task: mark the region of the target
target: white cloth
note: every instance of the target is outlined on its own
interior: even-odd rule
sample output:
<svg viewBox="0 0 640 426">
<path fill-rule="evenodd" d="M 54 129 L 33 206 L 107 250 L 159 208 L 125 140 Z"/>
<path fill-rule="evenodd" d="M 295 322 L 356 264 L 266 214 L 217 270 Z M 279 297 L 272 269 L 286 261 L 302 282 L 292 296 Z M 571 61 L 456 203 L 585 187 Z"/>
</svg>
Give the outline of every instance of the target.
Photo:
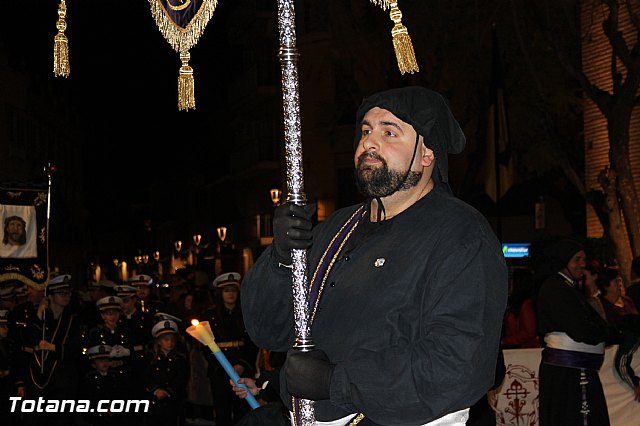
<svg viewBox="0 0 640 426">
<path fill-rule="evenodd" d="M 604 354 L 605 350 L 604 341 L 596 345 L 590 345 L 585 343 L 577 342 L 570 337 L 566 333 L 560 332 L 552 332 L 545 335 L 544 339 L 548 347 L 556 349 L 568 350 L 596 354 Z"/>
<path fill-rule="evenodd" d="M 451 413 L 423 425 L 421 426 L 465 426 L 469 416 L 469 408 Z M 352 419 L 356 414 L 351 414 L 340 419 L 328 422 L 316 421 L 315 426 L 347 426 L 350 419 Z M 290 419 L 294 414 L 290 412 Z M 293 421 L 291 421 L 292 426 L 294 426 Z"/>
</svg>

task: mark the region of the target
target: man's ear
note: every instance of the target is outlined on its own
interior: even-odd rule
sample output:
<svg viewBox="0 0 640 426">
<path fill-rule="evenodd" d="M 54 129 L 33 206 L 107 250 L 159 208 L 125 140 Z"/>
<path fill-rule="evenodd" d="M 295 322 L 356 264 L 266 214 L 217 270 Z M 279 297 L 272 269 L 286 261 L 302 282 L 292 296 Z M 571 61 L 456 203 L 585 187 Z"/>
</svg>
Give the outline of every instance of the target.
<svg viewBox="0 0 640 426">
<path fill-rule="evenodd" d="M 425 167 L 429 167 L 433 164 L 435 160 L 435 156 L 434 152 L 430 149 L 423 145 L 423 150 L 421 160 L 421 165 Z"/>
</svg>

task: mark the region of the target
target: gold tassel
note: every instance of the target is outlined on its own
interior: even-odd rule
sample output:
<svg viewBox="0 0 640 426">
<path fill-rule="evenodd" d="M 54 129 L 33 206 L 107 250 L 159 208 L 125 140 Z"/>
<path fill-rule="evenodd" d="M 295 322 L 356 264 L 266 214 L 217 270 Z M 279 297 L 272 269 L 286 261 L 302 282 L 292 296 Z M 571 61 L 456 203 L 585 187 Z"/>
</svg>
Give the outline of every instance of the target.
<svg viewBox="0 0 640 426">
<path fill-rule="evenodd" d="M 195 109 L 194 83 L 193 70 L 189 65 L 188 62 L 190 58 L 190 54 L 187 50 L 180 53 L 180 58 L 182 62 L 182 66 L 180 67 L 178 81 L 178 104 L 179 110 L 184 110 Z"/>
<path fill-rule="evenodd" d="M 70 69 L 68 47 L 68 40 L 64 33 L 67 27 L 65 19 L 66 15 L 66 5 L 65 0 L 61 0 L 58 10 L 58 14 L 59 18 L 56 23 L 56 27 L 58 31 L 54 38 L 54 76 L 59 77 L 59 76 L 68 77 L 70 73 Z"/>
<path fill-rule="evenodd" d="M 392 30 L 392 36 L 394 48 L 398 64 L 401 74 L 418 72 L 419 68 L 417 64 L 413 47 L 407 28 L 401 23 L 402 14 L 397 5 L 397 2 L 390 2 L 390 18 L 395 24 Z"/>
<path fill-rule="evenodd" d="M 370 0 L 374 5 L 379 6 L 384 10 L 386 10 L 388 9 L 391 2 L 391 0 Z"/>
</svg>

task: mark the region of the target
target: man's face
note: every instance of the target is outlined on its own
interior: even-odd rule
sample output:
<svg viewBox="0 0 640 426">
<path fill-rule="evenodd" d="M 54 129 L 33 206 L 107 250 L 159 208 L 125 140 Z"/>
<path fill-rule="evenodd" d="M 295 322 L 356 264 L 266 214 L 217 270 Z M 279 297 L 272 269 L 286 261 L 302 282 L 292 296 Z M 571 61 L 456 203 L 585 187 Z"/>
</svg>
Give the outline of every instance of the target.
<svg viewBox="0 0 640 426">
<path fill-rule="evenodd" d="M 236 304 L 238 297 L 238 288 L 235 286 L 231 285 L 229 286 L 223 287 L 222 292 L 222 298 L 224 303 L 227 304 L 232 305 Z"/>
<path fill-rule="evenodd" d="M 8 240 L 9 244 L 14 245 L 19 245 L 24 244 L 25 232 L 25 226 L 22 221 L 16 219 L 9 221 L 7 229 L 8 235 Z"/>
<path fill-rule="evenodd" d="M 605 296 L 611 300 L 615 300 L 619 299 L 622 295 L 623 282 L 622 277 L 618 275 L 618 276 L 609 282 L 609 286 L 606 288 L 606 292 Z"/>
<path fill-rule="evenodd" d="M 162 335 L 158 338 L 160 347 L 163 351 L 168 352 L 174 349 L 176 345 L 176 338 L 174 334 L 172 333 L 168 333 Z"/>
<path fill-rule="evenodd" d="M 36 289 L 30 286 L 27 286 L 27 298 L 30 302 L 35 303 L 40 303 L 40 302 L 44 296 L 44 291 L 42 290 Z"/>
<path fill-rule="evenodd" d="M 109 370 L 111 363 L 111 361 L 107 358 L 99 358 L 92 360 L 92 364 L 96 371 L 97 371 L 104 374 Z"/>
<path fill-rule="evenodd" d="M 570 275 L 574 279 L 582 279 L 584 272 L 586 264 L 586 254 L 584 250 L 581 250 L 574 255 L 567 264 L 566 268 Z"/>
<path fill-rule="evenodd" d="M 149 286 L 145 285 L 138 285 L 137 288 L 136 293 L 139 300 L 145 300 L 149 297 L 151 290 Z"/>
<path fill-rule="evenodd" d="M 134 296 L 123 296 L 122 299 L 122 306 L 124 313 L 129 314 L 136 310 L 135 309 L 136 297 Z"/>
<path fill-rule="evenodd" d="M 400 190 L 406 190 L 417 185 L 422 177 L 424 166 L 431 165 L 434 159 L 432 151 L 424 146 L 421 136 L 415 161 L 411 162 L 416 140 L 416 132 L 411 125 L 403 121 L 387 110 L 376 107 L 366 113 L 361 124 L 361 130 L 362 136 L 354 154 L 356 184 L 360 192 L 367 197 L 384 197 L 393 194 L 406 176 L 410 162 L 412 169 L 407 179 L 401 186 Z"/>
<path fill-rule="evenodd" d="M 60 306 L 65 307 L 69 305 L 71 300 L 71 291 L 67 290 L 60 290 L 62 291 L 57 291 L 53 293 L 52 292 L 51 298 L 52 302 Z"/>
<path fill-rule="evenodd" d="M 106 326 L 114 330 L 120 318 L 121 314 L 120 310 L 114 309 L 107 309 L 101 312 L 101 316 Z"/>
</svg>

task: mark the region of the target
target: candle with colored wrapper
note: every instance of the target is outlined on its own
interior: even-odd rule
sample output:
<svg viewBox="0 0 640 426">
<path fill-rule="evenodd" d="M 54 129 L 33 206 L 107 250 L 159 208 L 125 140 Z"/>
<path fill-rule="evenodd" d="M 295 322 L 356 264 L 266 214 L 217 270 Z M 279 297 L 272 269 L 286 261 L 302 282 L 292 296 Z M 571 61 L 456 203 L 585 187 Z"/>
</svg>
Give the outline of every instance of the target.
<svg viewBox="0 0 640 426">
<path fill-rule="evenodd" d="M 247 389 L 247 396 L 245 398 L 253 410 L 261 406 L 249 391 L 246 385 L 238 383 L 240 377 L 228 360 L 215 341 L 208 321 L 200 322 L 196 320 L 192 320 L 192 325 L 186 329 L 186 332 L 206 346 L 210 349 L 229 377 L 231 378 L 235 385 Z"/>
</svg>

